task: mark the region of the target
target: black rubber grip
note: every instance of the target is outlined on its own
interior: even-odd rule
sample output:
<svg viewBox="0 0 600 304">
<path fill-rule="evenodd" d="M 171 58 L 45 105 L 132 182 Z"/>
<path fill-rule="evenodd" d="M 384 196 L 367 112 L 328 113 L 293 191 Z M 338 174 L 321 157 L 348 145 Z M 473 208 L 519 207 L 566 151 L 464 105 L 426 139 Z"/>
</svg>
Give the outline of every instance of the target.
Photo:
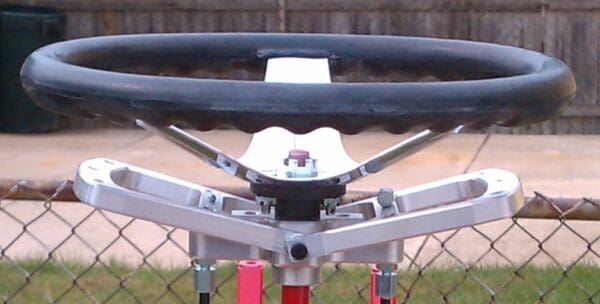
<svg viewBox="0 0 600 304">
<path fill-rule="evenodd" d="M 203 131 L 226 125 L 248 132 L 255 132 L 270 126 L 280 126 L 297 133 L 305 133 L 319 127 L 333 127 L 344 133 L 357 133 L 369 127 L 382 127 L 390 132 L 401 133 L 416 127 L 426 127 L 438 130 L 446 130 L 461 124 L 475 128 L 483 128 L 495 123 L 510 126 L 546 120 L 557 114 L 573 99 L 576 89 L 574 78 L 569 68 L 561 61 L 539 53 L 518 48 L 478 42 L 407 37 L 310 34 L 260 34 L 223 33 L 217 34 L 157 34 L 97 37 L 56 43 L 37 50 L 24 63 L 21 73 L 23 85 L 37 104 L 62 114 L 92 117 L 99 116 L 120 122 L 142 119 L 156 125 L 183 124 Z M 109 71 L 109 67 L 172 63 L 192 65 L 213 60 L 243 60 L 258 61 L 281 56 L 374 61 L 409 70 L 425 69 L 445 73 L 479 75 L 478 79 L 429 82 L 376 82 L 313 84 L 267 83 L 262 81 L 203 79 L 146 75 Z"/>
</svg>

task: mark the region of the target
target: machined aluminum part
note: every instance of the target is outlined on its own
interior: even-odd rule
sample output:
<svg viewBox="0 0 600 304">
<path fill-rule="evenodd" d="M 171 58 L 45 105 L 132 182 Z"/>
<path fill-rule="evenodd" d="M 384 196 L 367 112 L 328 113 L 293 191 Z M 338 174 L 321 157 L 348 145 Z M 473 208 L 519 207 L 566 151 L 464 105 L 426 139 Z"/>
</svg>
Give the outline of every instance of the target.
<svg viewBox="0 0 600 304">
<path fill-rule="evenodd" d="M 203 292 L 214 288 L 214 269 L 211 265 L 217 260 L 264 259 L 273 264 L 273 280 L 281 285 L 302 286 L 318 283 L 319 267 L 326 262 L 374 263 L 380 265 L 395 265 L 403 259 L 403 239 L 488 222 L 512 216 L 521 206 L 524 200 L 519 180 L 514 174 L 503 170 L 491 169 L 461 175 L 403 190 L 381 189 L 377 196 L 338 207 L 339 198 L 333 197 L 326 201 L 319 221 L 276 221 L 272 208 L 277 208 L 277 197 L 260 197 L 250 200 L 116 161 L 105 159 L 94 159 L 83 162 L 79 167 L 73 188 L 80 200 L 97 208 L 184 229 L 189 231 L 189 254 L 202 264 L 196 264 L 196 287 Z M 345 151 L 339 132 L 330 128 L 322 128 L 301 136 L 275 126 L 256 133 L 242 158 L 234 158 L 175 126 L 156 125 L 137 119 L 138 125 L 167 140 L 231 175 L 254 184 L 267 184 L 271 187 L 298 186 L 322 187 L 335 185 L 342 186 L 358 179 L 378 172 L 451 134 L 461 132 L 462 125 L 448 132 L 422 131 L 360 163 L 352 160 Z M 328 58 L 271 58 L 267 62 L 266 82 L 331 83 Z M 293 150 L 307 152 L 314 166 L 303 172 L 291 158 L 292 166 L 282 168 L 283 160 Z M 378 295 L 386 297 L 394 295 L 395 277 L 392 270 L 378 273 Z"/>
<path fill-rule="evenodd" d="M 523 196 L 518 178 L 512 173 L 497 169 L 490 169 L 457 176 L 396 192 L 394 202 L 399 214 L 388 217 L 375 197 L 338 207 L 334 216 L 323 215 L 323 221 L 307 222 L 292 222 L 278 221 L 260 212 L 260 207 L 256 202 L 173 178 L 165 175 L 107 159 L 92 159 L 81 164 L 74 185 L 75 192 L 82 201 L 98 208 L 181 228 L 207 238 L 192 240 L 191 253 L 202 258 L 264 258 L 278 265 L 320 263 L 324 261 L 348 261 L 385 263 L 401 256 L 401 243 L 392 243 L 410 237 L 478 224 L 512 216 L 523 204 Z M 294 244 L 303 244 L 308 250 L 307 259 L 295 260 L 289 251 Z M 225 254 L 227 248 L 234 249 L 235 254 Z M 235 215 L 250 213 L 249 218 Z M 347 218 L 339 215 L 348 214 Z"/>
<path fill-rule="evenodd" d="M 448 135 L 459 133 L 462 129 L 462 125 L 449 132 L 440 133 L 429 130 L 422 131 L 368 159 L 360 163 L 355 163 L 339 172 L 320 172 L 314 177 L 289 177 L 285 175 L 278 176 L 271 174 L 278 170 L 255 168 L 245 164 L 242 160 L 231 157 L 185 131 L 175 126 L 163 127 L 156 127 L 141 120 L 136 120 L 137 124 L 150 132 L 175 144 L 213 166 L 222 170 L 231 175 L 252 183 L 261 184 L 289 183 L 308 182 L 313 184 L 332 185 L 345 185 L 356 180 L 378 172 L 444 138 Z"/>
<path fill-rule="evenodd" d="M 326 256 L 338 251 L 422 235 L 484 223 L 512 216 L 523 204 L 524 198 L 518 177 L 510 172 L 498 169 L 488 169 L 480 171 L 457 176 L 396 192 L 396 203 L 402 212 L 396 216 L 361 223 L 302 236 L 287 243 L 303 242 L 309 249 L 311 255 Z"/>
<path fill-rule="evenodd" d="M 267 225 L 263 225 L 229 216 L 226 211 L 232 208 L 255 210 L 259 211 L 260 207 L 255 202 L 203 187 L 158 173 L 115 161 L 100 158 L 86 161 L 80 165 L 74 183 L 74 191 L 81 201 L 100 209 L 108 210 L 117 213 L 177 227 L 190 231 L 200 232 L 217 237 L 278 252 L 282 252 L 286 250 L 282 240 L 284 231 Z M 209 195 L 214 195 L 218 201 L 215 206 L 222 205 L 222 210 L 204 208 L 201 204 L 202 196 L 210 191 Z"/>
<path fill-rule="evenodd" d="M 287 286 L 309 286 L 318 283 L 320 280 L 320 267 L 280 267 L 274 266 L 272 269 L 272 279 L 274 283 Z"/>
</svg>

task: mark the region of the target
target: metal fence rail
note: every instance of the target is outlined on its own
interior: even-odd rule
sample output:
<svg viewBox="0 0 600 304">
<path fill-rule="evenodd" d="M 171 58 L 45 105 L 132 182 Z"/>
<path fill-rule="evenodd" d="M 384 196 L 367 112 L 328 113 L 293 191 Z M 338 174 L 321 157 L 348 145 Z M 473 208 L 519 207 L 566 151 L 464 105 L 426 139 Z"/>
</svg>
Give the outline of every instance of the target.
<svg viewBox="0 0 600 304">
<path fill-rule="evenodd" d="M 4 303 L 154 303 L 191 303 L 196 301 L 187 249 L 187 239 L 185 231 L 97 210 L 83 204 L 64 202 L 75 200 L 69 182 L 37 183 L 22 181 L 0 182 L 0 300 Z M 580 302 L 599 303 L 600 297 L 600 202 L 590 199 L 552 199 L 537 193 L 513 219 L 435 234 L 406 241 L 405 259 L 400 263 L 398 303 L 486 303 L 491 302 L 514 303 L 516 298 L 549 303 Z M 369 265 L 325 265 L 322 270 L 322 283 L 312 288 L 313 302 L 318 303 L 369 303 Z M 235 303 L 235 267 L 231 264 L 221 264 L 219 268 L 219 284 L 214 299 L 216 303 Z M 264 292 L 266 303 L 278 303 L 278 290 L 266 273 Z"/>
</svg>

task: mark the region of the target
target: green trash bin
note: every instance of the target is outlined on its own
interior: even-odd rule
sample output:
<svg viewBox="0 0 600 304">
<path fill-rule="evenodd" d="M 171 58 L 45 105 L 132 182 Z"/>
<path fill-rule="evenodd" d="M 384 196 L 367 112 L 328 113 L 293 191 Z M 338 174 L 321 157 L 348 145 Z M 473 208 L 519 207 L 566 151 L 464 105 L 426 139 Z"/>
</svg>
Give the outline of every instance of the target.
<svg viewBox="0 0 600 304">
<path fill-rule="evenodd" d="M 9 6 L 0 8 L 0 131 L 22 133 L 51 131 L 58 127 L 59 117 L 33 104 L 22 88 L 20 78 L 20 68 L 26 57 L 37 48 L 58 41 L 63 40 L 65 24 L 65 18 L 63 14 L 55 10 L 47 8 Z"/>
</svg>

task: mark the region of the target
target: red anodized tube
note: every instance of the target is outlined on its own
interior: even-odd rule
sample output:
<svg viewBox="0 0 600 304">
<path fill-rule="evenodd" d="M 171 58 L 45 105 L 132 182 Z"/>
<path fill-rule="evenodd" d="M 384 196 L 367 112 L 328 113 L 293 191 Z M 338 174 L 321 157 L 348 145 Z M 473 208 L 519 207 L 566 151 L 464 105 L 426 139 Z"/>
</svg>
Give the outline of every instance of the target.
<svg viewBox="0 0 600 304">
<path fill-rule="evenodd" d="M 281 291 L 281 304 L 309 304 L 310 300 L 310 286 L 287 286 L 283 285 Z"/>
<path fill-rule="evenodd" d="M 250 260 L 245 260 L 238 263 L 237 272 L 238 281 L 237 282 L 237 304 L 262 304 L 263 272 L 264 265 L 260 261 Z"/>
</svg>

